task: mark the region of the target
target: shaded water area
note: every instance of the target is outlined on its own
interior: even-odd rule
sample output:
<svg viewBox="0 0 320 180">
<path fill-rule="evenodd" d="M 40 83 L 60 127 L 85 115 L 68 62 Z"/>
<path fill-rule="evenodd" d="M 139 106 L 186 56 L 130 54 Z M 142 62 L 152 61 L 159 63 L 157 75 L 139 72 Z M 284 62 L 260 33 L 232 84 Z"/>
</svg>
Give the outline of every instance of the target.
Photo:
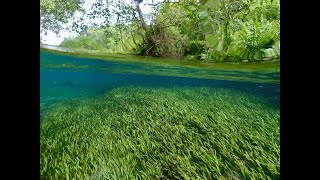
<svg viewBox="0 0 320 180">
<path fill-rule="evenodd" d="M 223 69 L 215 69 L 177 65 L 160 65 L 156 63 L 114 61 L 68 56 L 41 51 L 40 56 L 40 121 L 49 122 L 41 127 L 41 169 L 41 178 L 46 179 L 52 177 L 62 178 L 71 177 L 78 179 L 93 177 L 97 179 L 132 179 L 144 177 L 159 179 L 163 178 L 176 179 L 197 176 L 209 179 L 217 179 L 224 177 L 243 179 L 250 178 L 279 178 L 279 145 L 280 75 L 278 71 L 263 70 Z M 71 152 L 77 151 L 73 143 L 87 135 L 94 139 L 111 137 L 115 138 L 121 131 L 130 133 L 118 137 L 118 140 L 99 141 L 95 145 L 83 140 L 85 152 L 93 154 L 91 158 L 79 158 L 80 165 L 74 165 L 74 158 Z M 129 147 L 119 142 L 122 136 L 126 137 L 123 141 L 139 146 L 145 143 L 147 148 L 149 140 L 152 147 L 148 151 L 132 148 L 122 153 L 121 157 L 127 157 L 127 162 L 117 159 L 118 155 L 112 148 L 103 147 L 91 151 L 90 147 L 105 144 L 119 143 L 117 148 Z M 190 140 L 180 147 L 174 141 L 172 147 L 175 151 L 169 149 L 170 153 L 161 148 L 171 145 L 164 143 L 164 137 L 173 135 L 176 131 L 181 133 L 176 136 L 185 139 L 190 136 Z M 82 122 L 101 123 L 93 127 L 106 128 L 102 131 L 117 132 L 115 135 L 105 136 L 93 130 L 83 130 L 79 129 Z M 145 127 L 139 123 L 145 124 L 148 119 L 153 123 L 146 127 L 144 134 L 148 134 L 148 139 L 142 142 L 141 137 L 147 135 L 134 135 L 137 129 Z M 158 136 L 155 131 L 157 122 L 162 127 L 168 125 L 168 129 L 162 129 L 160 133 L 166 133 Z M 185 129 L 190 133 L 182 137 L 183 131 L 178 130 L 171 132 L 173 127 Z M 115 157 L 99 159 L 102 152 Z M 234 155 L 226 154 L 222 147 L 228 147 Z M 67 132 L 68 127 L 73 133 L 59 136 L 65 132 L 56 129 L 63 129 Z M 55 140 L 65 144 L 52 147 Z M 197 145 L 185 145 L 192 141 L 201 143 Z M 191 152 L 191 148 L 203 154 L 196 155 Z M 172 156 L 173 161 L 160 158 L 166 156 Z M 221 143 L 214 144 L 215 140 L 206 140 L 214 137 Z M 232 130 L 218 130 L 225 127 L 236 128 Z M 238 122 L 253 122 L 245 126 Z M 171 163 L 182 161 L 183 157 L 186 163 L 181 162 L 175 165 Z M 48 165 L 48 161 L 59 163 L 54 165 Z M 112 164 L 110 158 L 120 163 Z M 165 154 L 157 157 L 156 152 Z M 254 161 L 257 157 L 261 158 L 259 162 Z M 259 126 L 259 130 L 249 130 Z M 82 132 L 81 136 L 76 136 L 77 132 Z M 149 173 L 148 168 L 156 170 Z M 255 133 L 261 134 L 260 140 Z M 225 137 L 227 133 L 231 133 L 230 137 Z M 210 156 L 217 153 L 221 155 L 217 156 Z M 151 167 L 151 163 L 159 164 Z M 130 119 L 131 123 L 124 126 Z M 257 147 L 258 151 L 250 150 Z M 136 151 L 131 157 L 131 151 Z M 117 116 L 121 117 L 116 123 Z M 180 153 L 179 147 L 183 149 Z M 118 171 L 113 170 L 120 167 Z M 54 126 L 50 121 L 55 122 Z"/>
</svg>

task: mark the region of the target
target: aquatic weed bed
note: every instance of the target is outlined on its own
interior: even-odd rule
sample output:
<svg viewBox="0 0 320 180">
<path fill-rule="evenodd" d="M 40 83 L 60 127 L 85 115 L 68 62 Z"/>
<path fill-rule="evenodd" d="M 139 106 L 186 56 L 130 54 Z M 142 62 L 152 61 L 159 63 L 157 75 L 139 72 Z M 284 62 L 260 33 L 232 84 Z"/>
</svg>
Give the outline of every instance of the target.
<svg viewBox="0 0 320 180">
<path fill-rule="evenodd" d="M 196 88 L 149 88 L 127 87 L 125 88 L 117 88 L 100 97 L 77 100 L 61 103 L 52 106 L 42 118 L 40 133 L 40 157 L 41 179 L 279 179 L 280 173 L 280 110 L 271 106 L 264 100 L 254 96 L 236 91 L 224 89 Z"/>
</svg>

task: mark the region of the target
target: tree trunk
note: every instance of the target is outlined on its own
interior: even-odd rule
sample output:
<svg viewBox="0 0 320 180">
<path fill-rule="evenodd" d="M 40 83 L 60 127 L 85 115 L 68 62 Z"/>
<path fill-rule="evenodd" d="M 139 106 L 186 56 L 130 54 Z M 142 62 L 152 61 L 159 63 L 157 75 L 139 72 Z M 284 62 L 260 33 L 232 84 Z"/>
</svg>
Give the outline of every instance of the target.
<svg viewBox="0 0 320 180">
<path fill-rule="evenodd" d="M 136 5 L 136 10 L 138 13 L 140 21 L 141 26 L 146 32 L 147 30 L 147 26 L 144 20 L 143 15 L 139 6 L 139 5 L 140 4 Z"/>
</svg>

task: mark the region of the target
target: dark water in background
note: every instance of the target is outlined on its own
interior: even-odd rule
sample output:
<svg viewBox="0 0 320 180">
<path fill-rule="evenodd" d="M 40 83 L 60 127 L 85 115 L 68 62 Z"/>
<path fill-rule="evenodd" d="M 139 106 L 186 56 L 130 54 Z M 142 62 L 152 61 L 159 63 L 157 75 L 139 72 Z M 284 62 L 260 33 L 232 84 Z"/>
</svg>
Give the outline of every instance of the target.
<svg viewBox="0 0 320 180">
<path fill-rule="evenodd" d="M 103 94 L 117 87 L 131 86 L 150 87 L 199 87 L 222 88 L 234 89 L 265 98 L 271 105 L 279 109 L 280 103 L 280 87 L 279 83 L 265 83 L 266 80 L 270 80 L 279 81 L 280 77 L 279 73 L 261 72 L 247 72 L 224 70 L 216 70 L 202 69 L 182 67 L 148 66 L 144 64 L 136 63 L 129 63 L 97 60 L 59 55 L 57 55 L 41 51 L 40 56 L 40 117 L 50 105 L 57 102 L 69 99 L 91 97 Z M 198 75 L 193 79 L 192 75 Z M 234 80 L 234 78 L 239 79 L 243 81 Z M 215 76 L 220 78 L 215 79 Z M 205 78 L 198 78 L 200 76 Z"/>
</svg>

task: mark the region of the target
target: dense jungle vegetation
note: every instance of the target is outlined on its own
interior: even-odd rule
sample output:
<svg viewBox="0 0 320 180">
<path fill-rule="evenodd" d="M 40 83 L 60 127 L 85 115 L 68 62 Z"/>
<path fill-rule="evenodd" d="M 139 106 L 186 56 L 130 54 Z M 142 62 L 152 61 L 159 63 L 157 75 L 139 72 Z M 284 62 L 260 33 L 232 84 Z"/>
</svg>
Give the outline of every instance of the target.
<svg viewBox="0 0 320 180">
<path fill-rule="evenodd" d="M 83 8 L 84 1 L 78 0 L 41 0 L 41 31 L 51 30 L 58 33 L 66 23 L 71 23 L 69 30 L 79 32 L 78 36 L 66 39 L 59 45 L 63 47 L 80 48 L 90 50 L 99 50 L 104 52 L 180 58 L 192 60 L 219 61 L 248 61 L 276 59 L 280 59 L 280 5 L 279 0 L 169 0 L 158 1 L 136 0 L 129 1 L 119 0 L 95 0 L 89 11 Z M 147 3 L 152 8 L 151 13 L 145 15 L 140 8 L 142 3 Z M 76 13 L 81 14 L 80 18 L 74 18 Z M 84 19 L 91 19 L 89 23 Z M 100 21 L 95 22 L 98 18 Z"/>
</svg>

